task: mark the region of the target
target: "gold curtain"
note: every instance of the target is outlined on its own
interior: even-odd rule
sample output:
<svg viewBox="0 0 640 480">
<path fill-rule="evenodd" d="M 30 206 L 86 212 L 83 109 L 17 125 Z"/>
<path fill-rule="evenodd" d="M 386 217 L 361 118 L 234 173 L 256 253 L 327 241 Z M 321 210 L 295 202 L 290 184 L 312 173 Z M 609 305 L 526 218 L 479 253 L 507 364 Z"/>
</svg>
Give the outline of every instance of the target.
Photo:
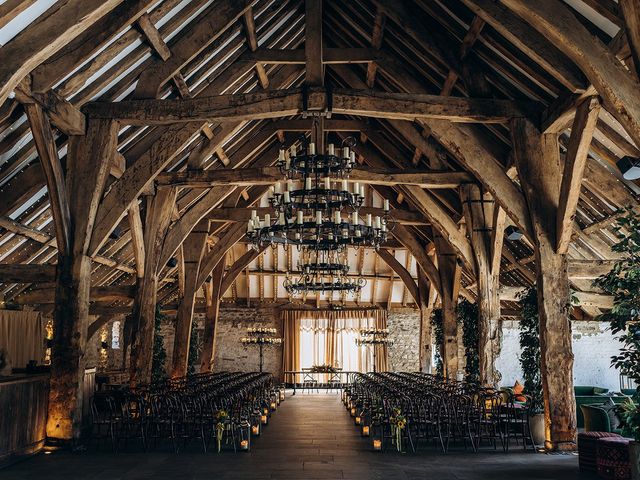
<svg viewBox="0 0 640 480">
<path fill-rule="evenodd" d="M 25 311 L 0 310 L 0 349 L 6 350 L 10 361 L 13 368 L 25 368 L 27 364 L 30 360 L 34 360 L 39 364 L 43 363 L 45 351 L 45 334 L 44 321 L 39 312 Z"/>
<path fill-rule="evenodd" d="M 345 355 L 345 347 L 351 347 L 344 342 L 353 342 L 354 347 L 358 330 L 365 328 L 375 328 L 382 329 L 387 328 L 387 311 L 378 309 L 347 310 L 337 311 L 307 310 L 291 310 L 283 310 L 284 337 L 283 362 L 283 371 L 299 371 L 301 367 L 301 331 L 320 333 L 324 344 L 324 363 L 328 365 L 335 365 L 340 357 Z M 376 348 L 376 371 L 386 371 L 388 367 L 388 353 L 386 345 L 377 345 L 372 347 L 359 347 L 358 364 L 358 370 L 365 371 L 373 371 L 373 355 L 369 355 L 369 349 Z M 316 352 L 316 357 L 314 361 L 322 362 L 322 352 Z"/>
</svg>

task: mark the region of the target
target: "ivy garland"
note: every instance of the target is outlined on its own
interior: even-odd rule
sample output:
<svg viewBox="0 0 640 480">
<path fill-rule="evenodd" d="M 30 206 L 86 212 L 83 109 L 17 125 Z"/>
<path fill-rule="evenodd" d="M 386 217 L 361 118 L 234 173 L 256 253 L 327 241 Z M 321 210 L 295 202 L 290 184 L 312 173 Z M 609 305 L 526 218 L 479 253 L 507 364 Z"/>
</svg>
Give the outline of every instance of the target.
<svg viewBox="0 0 640 480">
<path fill-rule="evenodd" d="M 434 353 L 435 366 L 437 375 L 442 376 L 444 375 L 443 353 L 444 334 L 443 327 L 443 313 L 441 307 L 433 310 L 431 318 L 431 322 L 435 346 Z"/>
<path fill-rule="evenodd" d="M 543 407 L 542 380 L 540 366 L 540 347 L 539 324 L 537 296 L 537 289 L 533 286 L 519 293 L 518 297 L 521 307 L 521 313 L 519 341 L 521 350 L 519 360 L 523 374 L 524 382 L 524 392 L 531 397 L 532 403 L 531 407 L 534 413 L 542 413 Z"/>
<path fill-rule="evenodd" d="M 465 380 L 470 383 L 479 383 L 480 378 L 479 359 L 479 351 L 478 347 L 479 337 L 478 322 L 479 312 L 477 304 L 472 303 L 464 298 L 457 306 L 456 310 L 457 314 L 458 323 L 462 325 L 463 334 L 462 337 L 466 360 L 465 369 Z"/>
<path fill-rule="evenodd" d="M 198 361 L 201 349 L 201 341 L 196 322 L 192 321 L 189 346 L 188 359 L 187 374 L 192 375 L 196 373 L 196 364 Z"/>
<path fill-rule="evenodd" d="M 163 381 L 166 377 L 165 363 L 167 356 L 166 350 L 164 344 L 164 339 L 160 329 L 162 321 L 164 320 L 165 316 L 161 311 L 159 306 L 156 304 L 156 308 L 154 324 L 154 337 L 152 363 L 152 382 L 157 383 Z"/>
</svg>

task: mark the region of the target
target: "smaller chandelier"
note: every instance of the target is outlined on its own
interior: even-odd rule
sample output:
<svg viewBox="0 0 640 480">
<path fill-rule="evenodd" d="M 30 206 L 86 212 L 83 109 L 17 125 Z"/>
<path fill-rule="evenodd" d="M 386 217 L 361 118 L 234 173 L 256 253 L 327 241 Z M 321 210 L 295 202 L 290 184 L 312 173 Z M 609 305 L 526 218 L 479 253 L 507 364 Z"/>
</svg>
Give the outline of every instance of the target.
<svg viewBox="0 0 640 480">
<path fill-rule="evenodd" d="M 287 275 L 283 284 L 289 295 L 305 294 L 309 292 L 342 292 L 352 295 L 361 290 L 366 284 L 366 280 L 361 276 L 352 278 L 348 277 L 349 268 L 347 251 L 325 250 L 316 250 L 308 248 L 302 251 L 302 258 L 299 264 L 299 277 L 293 280 Z"/>
<path fill-rule="evenodd" d="M 359 331 L 361 337 L 356 339 L 356 343 L 360 346 L 377 345 L 392 345 L 393 343 L 388 337 L 389 333 L 389 329 L 366 328 Z"/>
</svg>

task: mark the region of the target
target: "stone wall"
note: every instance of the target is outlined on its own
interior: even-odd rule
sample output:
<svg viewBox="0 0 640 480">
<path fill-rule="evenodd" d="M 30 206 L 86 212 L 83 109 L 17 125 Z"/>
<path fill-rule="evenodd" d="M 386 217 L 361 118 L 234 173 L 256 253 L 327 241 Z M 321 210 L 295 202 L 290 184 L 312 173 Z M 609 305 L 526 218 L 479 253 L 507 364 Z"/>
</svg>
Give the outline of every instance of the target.
<svg viewBox="0 0 640 480">
<path fill-rule="evenodd" d="M 619 371 L 610 367 L 610 357 L 619 353 L 619 343 L 607 328 L 606 324 L 598 322 L 574 321 L 572 325 L 572 345 L 574 357 L 574 385 L 591 385 L 604 387 L 616 391 L 620 389 L 619 378 Z M 503 334 L 502 351 L 496 362 L 496 366 L 502 375 L 502 385 L 513 385 L 517 379 L 522 382 L 522 373 L 519 362 L 519 336 L 518 321 L 504 321 L 503 326 Z"/>
<path fill-rule="evenodd" d="M 388 367 L 390 371 L 419 371 L 419 365 L 420 316 L 418 310 L 410 308 L 400 308 L 389 311 L 388 318 L 389 338 L 393 343 L 388 349 Z"/>
</svg>

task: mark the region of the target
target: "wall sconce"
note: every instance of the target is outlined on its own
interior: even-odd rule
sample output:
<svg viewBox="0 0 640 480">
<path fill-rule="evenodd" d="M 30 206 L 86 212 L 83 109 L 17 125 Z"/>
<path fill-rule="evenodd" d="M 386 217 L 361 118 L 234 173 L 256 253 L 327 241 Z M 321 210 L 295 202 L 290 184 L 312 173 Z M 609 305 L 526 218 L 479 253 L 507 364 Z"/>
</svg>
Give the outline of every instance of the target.
<svg viewBox="0 0 640 480">
<path fill-rule="evenodd" d="M 367 425 L 363 425 L 361 435 L 365 437 L 368 437 L 370 434 L 370 427 Z"/>
</svg>

